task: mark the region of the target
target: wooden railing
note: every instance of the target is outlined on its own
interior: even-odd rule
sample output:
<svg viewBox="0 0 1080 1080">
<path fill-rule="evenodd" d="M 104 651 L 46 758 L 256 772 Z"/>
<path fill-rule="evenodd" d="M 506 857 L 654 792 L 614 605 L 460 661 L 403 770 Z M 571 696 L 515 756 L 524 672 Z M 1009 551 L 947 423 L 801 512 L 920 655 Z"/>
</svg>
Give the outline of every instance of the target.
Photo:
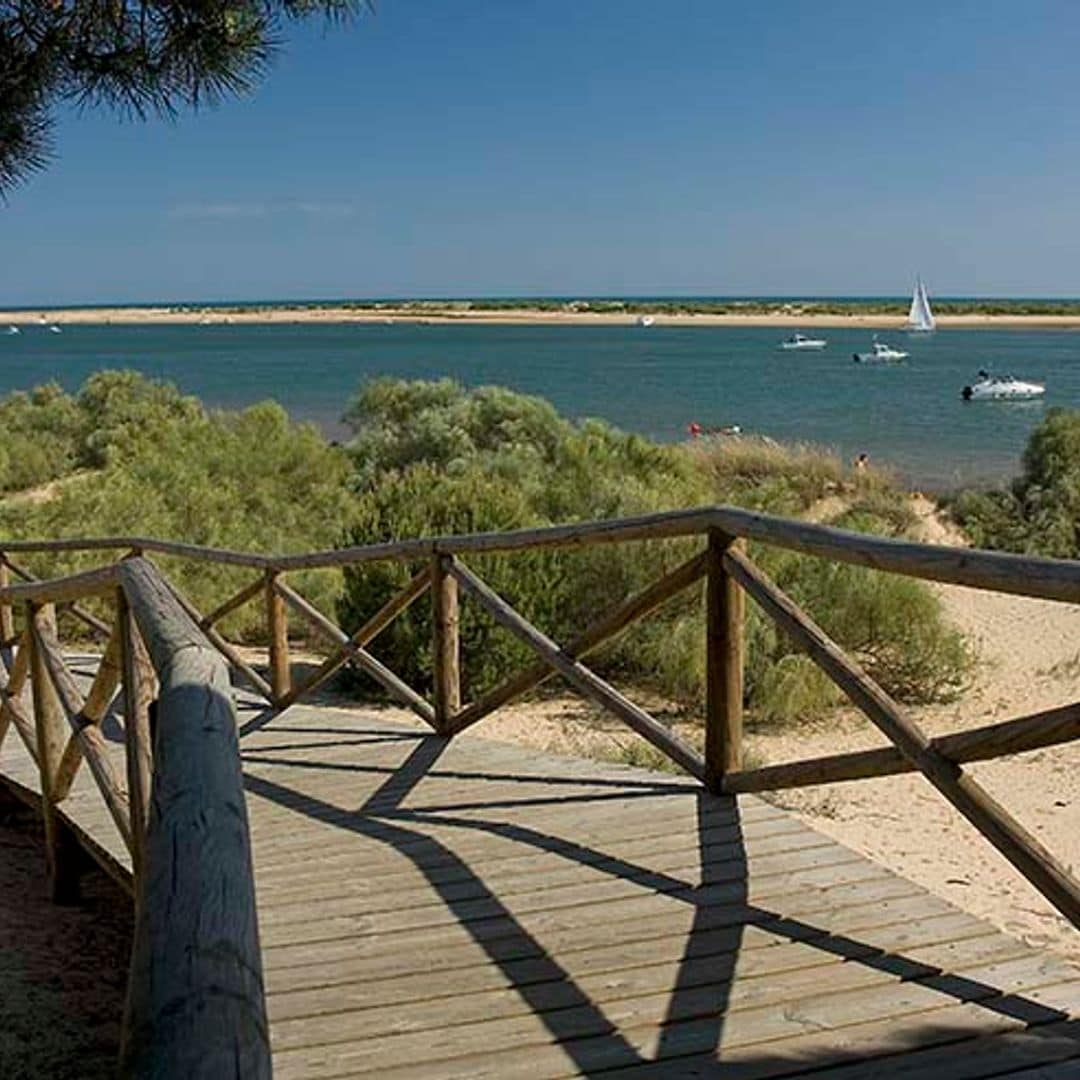
<svg viewBox="0 0 1080 1080">
<path fill-rule="evenodd" d="M 139 556 L 101 569 L 54 580 L 5 586 L 0 593 L 5 658 L 0 671 L 0 740 L 14 728 L 37 767 L 46 851 L 54 897 L 61 900 L 76 890 L 79 865 L 78 841 L 135 895 L 136 922 L 121 1065 L 123 1076 L 175 1078 L 270 1075 L 270 1060 L 245 799 L 240 767 L 236 714 L 226 664 L 184 610 L 154 566 Z M 92 616 L 88 624 L 108 637 L 90 686 L 81 686 L 57 638 L 56 606 L 84 615 L 79 605 L 91 599 L 108 602 L 114 616 L 111 625 Z M 84 760 L 130 857 L 131 873 L 94 838 L 76 831 L 62 809 Z M 119 761 L 103 729 L 118 688 L 124 759 Z"/>
<path fill-rule="evenodd" d="M 1080 703 L 933 739 L 747 557 L 744 540 L 917 578 L 1035 597 L 1080 603 L 1080 563 L 909 543 L 721 507 L 512 532 L 408 540 L 299 555 L 253 555 L 135 537 L 49 542 L 0 542 L 0 636 L 5 666 L 0 736 L 11 725 L 39 764 L 49 855 L 58 892 L 64 887 L 60 830 L 55 819 L 80 760 L 85 758 L 132 856 L 140 919 L 128 1030 L 131 1061 L 159 1037 L 153 1010 L 143 998 L 158 986 L 147 965 L 169 964 L 164 929 L 154 923 L 169 846 L 164 839 L 191 825 L 185 769 L 199 775 L 198 798 L 230 810 L 203 820 L 223 831 L 218 851 L 230 867 L 202 867 L 191 876 L 211 892 L 215 873 L 239 873 L 245 882 L 235 923 L 221 927 L 248 975 L 236 984 L 238 1016 L 190 1037 L 217 1047 L 236 1026 L 253 1055 L 266 1054 L 258 960 L 247 841 L 243 820 L 234 719 L 221 668 L 210 661 L 213 649 L 266 706 L 241 735 L 315 693 L 347 663 L 360 668 L 443 737 L 452 737 L 556 675 L 607 710 L 717 794 L 762 791 L 919 770 L 1067 919 L 1080 928 L 1080 886 L 1063 865 L 963 769 L 963 764 L 1071 741 L 1080 735 Z M 749 596 L 891 741 L 889 747 L 759 768 L 744 768 L 742 754 L 745 597 Z M 475 555 L 679 538 L 700 538 L 702 549 L 638 594 L 624 599 L 566 643 L 555 642 L 498 595 L 467 562 Z M 584 663 L 593 651 L 701 580 L 706 582 L 707 684 L 704 749 L 701 754 Z M 288 584 L 289 572 L 385 562 L 412 564 L 415 573 L 404 588 L 350 635 Z M 538 658 L 473 701 L 462 701 L 458 605 L 475 602 Z M 368 649 L 382 631 L 427 591 L 431 591 L 433 691 L 429 700 L 389 669 Z M 154 553 L 249 568 L 254 576 L 243 588 L 203 615 L 146 559 Z M 108 639 L 96 676 L 85 697 L 74 687 L 57 640 L 52 605 Z M 222 619 L 251 602 L 263 606 L 269 646 L 265 678 L 216 628 Z M 25 552 L 117 552 L 119 563 L 52 581 L 34 581 L 20 562 Z M 293 682 L 288 623 L 290 610 L 330 644 L 326 658 L 307 678 Z M 99 727 L 119 679 L 123 686 L 127 790 L 110 765 Z M 151 754 L 145 718 L 152 667 L 159 681 L 157 734 Z M 116 621 L 111 626 L 84 607 L 90 596 L 115 596 Z M 213 737 L 201 735 L 192 718 L 208 695 L 213 704 Z M 154 811 L 146 812 L 152 771 Z M 72 733 L 61 737 L 63 715 Z M 175 791 L 177 806 L 161 801 Z M 21 630 L 12 614 L 23 609 Z"/>
</svg>

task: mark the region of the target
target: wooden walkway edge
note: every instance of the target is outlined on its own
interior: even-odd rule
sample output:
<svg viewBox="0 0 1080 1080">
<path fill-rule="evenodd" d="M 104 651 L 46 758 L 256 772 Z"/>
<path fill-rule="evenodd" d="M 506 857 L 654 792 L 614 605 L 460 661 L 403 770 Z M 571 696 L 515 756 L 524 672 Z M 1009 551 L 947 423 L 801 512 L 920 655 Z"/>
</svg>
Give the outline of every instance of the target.
<svg viewBox="0 0 1080 1080">
<path fill-rule="evenodd" d="M 699 1077 L 1054 1077 L 1080 1076 L 1080 971 L 1054 955 L 1036 951 L 825 837 L 755 796 L 716 796 L 685 778 L 556 757 L 464 735 L 451 742 L 393 713 L 295 707 L 241 739 L 274 1067 L 280 1080 L 363 1076 L 424 1078 Z M 85 770 L 60 808 L 122 878 L 130 859 Z M 15 739 L 0 748 L 0 778 L 31 799 L 37 770 Z"/>
</svg>

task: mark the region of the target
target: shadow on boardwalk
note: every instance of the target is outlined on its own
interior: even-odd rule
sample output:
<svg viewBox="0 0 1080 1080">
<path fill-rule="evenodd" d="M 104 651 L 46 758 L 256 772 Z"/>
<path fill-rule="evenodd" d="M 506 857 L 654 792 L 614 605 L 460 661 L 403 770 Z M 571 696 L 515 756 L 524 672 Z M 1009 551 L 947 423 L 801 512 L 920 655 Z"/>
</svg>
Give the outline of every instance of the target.
<svg viewBox="0 0 1080 1080">
<path fill-rule="evenodd" d="M 607 780 L 599 775 L 585 779 L 439 767 L 449 745 L 443 738 L 360 728 L 316 729 L 332 739 L 317 743 L 331 754 L 344 745 L 415 742 L 400 766 L 287 756 L 293 749 L 313 750 L 311 742 L 292 742 L 287 724 L 262 732 L 264 742 L 243 757 L 261 773 L 244 777 L 249 791 L 336 831 L 350 832 L 387 846 L 411 862 L 454 919 L 466 932 L 563 1052 L 566 1066 L 588 1076 L 611 1071 L 637 1076 L 784 1076 L 866 1056 L 865 1040 L 821 1039 L 819 1051 L 809 1042 L 800 1057 L 742 1046 L 730 1059 L 722 1049 L 744 934 L 752 927 L 907 983 L 914 981 L 956 1003 L 972 1003 L 1010 1025 L 1050 1025 L 1028 1036 L 1045 1041 L 1042 1057 L 1052 1060 L 1080 1053 L 1076 1027 L 1066 1012 L 976 978 L 965 978 L 829 929 L 827 920 L 793 914 L 786 905 L 751 904 L 740 810 L 736 802 L 666 778 Z M 431 827 L 494 837 L 588 868 L 689 909 L 691 921 L 662 1018 L 649 1038 L 620 1028 L 560 961 L 468 863 L 446 843 L 425 831 Z M 567 839 L 522 820 L 507 820 L 507 811 L 535 807 L 563 807 L 581 819 L 608 800 L 654 799 L 668 795 L 696 800 L 697 874 L 671 875 L 589 843 Z M 377 780 L 375 788 L 352 813 L 299 787 L 276 782 L 268 765 L 321 773 L 340 771 Z M 972 1039 L 986 1032 L 985 1024 L 936 1026 L 930 1016 L 925 1024 L 909 1021 L 886 1054 Z M 454 803 L 406 808 L 407 797 L 432 775 L 457 781 Z M 522 782 L 523 797 L 484 799 L 482 783 L 493 779 Z M 351 1037 L 363 1039 L 363 1012 L 357 1014 Z M 806 1033 L 816 1034 L 814 1021 L 806 1020 Z M 310 738 L 316 728 L 295 729 Z M 552 793 L 531 794 L 539 784 Z"/>
</svg>

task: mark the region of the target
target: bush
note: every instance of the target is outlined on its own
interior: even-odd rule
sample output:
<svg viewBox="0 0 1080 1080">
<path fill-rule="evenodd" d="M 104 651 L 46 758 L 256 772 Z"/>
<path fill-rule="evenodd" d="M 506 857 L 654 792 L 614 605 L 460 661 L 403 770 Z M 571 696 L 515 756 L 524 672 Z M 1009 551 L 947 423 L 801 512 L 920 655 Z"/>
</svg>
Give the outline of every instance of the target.
<svg viewBox="0 0 1080 1080">
<path fill-rule="evenodd" d="M 977 546 L 1063 558 L 1076 558 L 1080 553 L 1080 410 L 1051 409 L 1044 420 L 1032 433 L 1022 459 L 1022 471 L 1009 490 L 969 491 L 961 493 L 949 504 L 953 517 L 965 530 Z"/>
<path fill-rule="evenodd" d="M 783 514 L 808 509 L 829 495 L 843 494 L 839 524 L 887 534 L 899 533 L 912 519 L 904 496 L 880 473 L 852 479 L 834 454 L 811 447 L 785 448 L 759 440 L 723 440 L 664 448 L 590 420 L 574 425 L 538 400 L 488 388 L 468 392 L 450 381 L 428 384 L 381 380 L 365 388 L 347 415 L 357 434 L 349 448 L 357 467 L 360 506 L 352 542 L 365 543 L 414 536 L 511 529 L 717 502 L 736 502 Z M 970 662 L 959 635 L 945 626 L 934 595 L 918 583 L 763 548 L 754 557 L 892 692 L 911 702 L 948 697 L 961 686 Z M 699 541 L 680 541 L 550 550 L 478 557 L 467 561 L 521 614 L 561 643 L 567 643 L 601 612 L 643 588 L 698 549 Z M 698 708 L 704 697 L 705 640 L 701 589 L 690 590 L 593 659 L 603 672 L 650 685 L 673 699 Z M 750 707 L 767 720 L 819 714 L 838 701 L 832 685 L 757 612 L 750 612 L 747 691 Z M 461 625 L 466 694 L 479 694 L 534 656 L 466 600 Z M 419 686 L 430 686 L 430 605 L 418 604 L 380 639 L 379 650 L 391 666 Z M 405 583 L 414 567 L 360 567 L 348 572 L 339 611 L 343 626 L 355 629 Z"/>
<path fill-rule="evenodd" d="M 34 504 L 0 505 L 0 535 L 8 537 L 56 538 L 110 535 L 144 535 L 254 552 L 302 551 L 335 546 L 347 530 L 352 503 L 348 490 L 350 466 L 344 452 L 329 446 L 314 427 L 292 423 L 279 405 L 267 403 L 233 413 L 210 413 L 172 389 L 131 373 L 107 373 L 91 380 L 78 399 L 83 418 L 96 417 L 104 424 L 99 430 L 83 427 L 83 453 L 100 456 L 104 466 L 59 489 L 52 499 Z M 210 608 L 251 579 L 252 570 L 162 558 L 163 568 L 200 608 Z M 100 553 L 28 558 L 31 568 L 42 574 L 55 574 L 101 563 Z M 296 582 L 316 605 L 332 612 L 339 585 L 323 574 L 297 577 Z M 262 635 L 263 613 L 250 604 L 225 627 L 245 639 Z"/>
</svg>

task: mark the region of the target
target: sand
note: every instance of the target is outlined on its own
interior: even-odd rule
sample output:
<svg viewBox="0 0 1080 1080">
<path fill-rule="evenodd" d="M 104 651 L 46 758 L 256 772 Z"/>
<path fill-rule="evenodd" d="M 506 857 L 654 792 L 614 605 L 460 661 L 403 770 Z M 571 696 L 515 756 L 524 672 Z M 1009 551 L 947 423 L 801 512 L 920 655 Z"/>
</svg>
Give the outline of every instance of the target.
<svg viewBox="0 0 1080 1080">
<path fill-rule="evenodd" d="M 132 920 L 130 899 L 101 872 L 93 868 L 82 879 L 82 902 L 69 906 L 54 905 L 49 898 L 41 827 L 30 811 L 0 803 L 0 1016 L 0 1075 L 7 1080 L 106 1080 L 115 1076 L 131 939 Z"/>
<path fill-rule="evenodd" d="M 458 323 L 576 325 L 636 325 L 638 315 L 627 313 L 529 309 L 461 309 L 450 306 L 444 308 L 358 309 L 346 307 L 278 307 L 199 310 L 195 307 L 120 307 L 85 309 L 48 310 L 47 321 L 60 325 L 251 324 L 417 323 L 422 324 Z M 800 314 L 779 312 L 755 314 L 656 314 L 655 326 L 772 327 L 784 329 L 833 328 L 903 330 L 904 320 L 902 316 L 875 314 Z M 936 316 L 938 328 L 977 328 L 1080 329 L 1080 316 L 966 314 Z M 35 327 L 43 316 L 39 309 L 3 312 L 0 323 Z"/>
</svg>

